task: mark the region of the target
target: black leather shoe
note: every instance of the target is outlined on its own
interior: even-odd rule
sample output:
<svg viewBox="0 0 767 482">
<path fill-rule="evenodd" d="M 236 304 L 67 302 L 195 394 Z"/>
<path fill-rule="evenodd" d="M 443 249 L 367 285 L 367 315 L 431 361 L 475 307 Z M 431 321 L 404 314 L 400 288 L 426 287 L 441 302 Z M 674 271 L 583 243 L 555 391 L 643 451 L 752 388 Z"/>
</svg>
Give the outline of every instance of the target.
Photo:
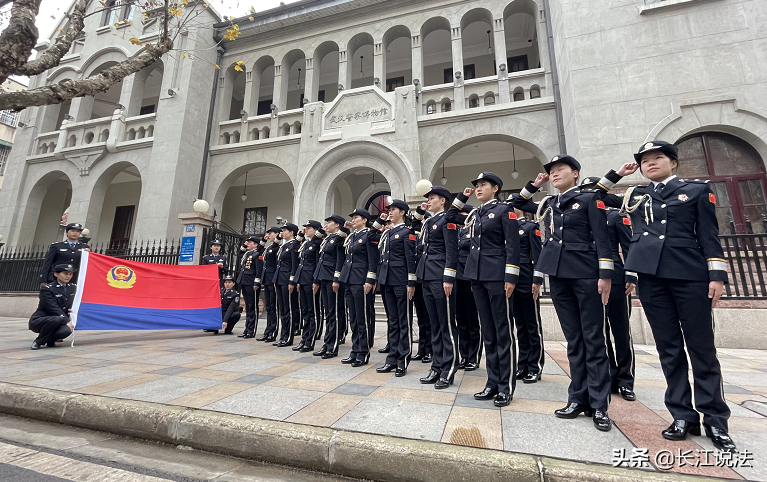
<svg viewBox="0 0 767 482">
<path fill-rule="evenodd" d="M 467 362 L 464 369 L 466 371 L 474 371 L 478 369 L 479 365 L 476 363 L 471 362 Z"/>
<path fill-rule="evenodd" d="M 521 370 L 517 370 L 515 374 L 515 378 L 518 380 L 520 380 L 524 379 L 528 372 L 525 370 L 519 369 Z"/>
<path fill-rule="evenodd" d="M 555 410 L 554 414 L 559 418 L 572 419 L 576 418 L 580 413 L 584 413 L 587 416 L 592 416 L 593 412 L 590 406 L 585 404 L 569 403 L 567 406 L 561 409 Z"/>
<path fill-rule="evenodd" d="M 49 347 L 53 347 L 57 346 L 55 344 L 56 342 L 54 341 L 50 341 L 52 342 L 48 342 L 47 345 Z"/>
<path fill-rule="evenodd" d="M 314 350 L 314 346 L 309 345 L 305 345 L 298 351 L 301 353 L 306 353 L 311 352 Z"/>
<path fill-rule="evenodd" d="M 523 383 L 529 384 L 531 383 L 535 383 L 541 379 L 541 374 L 539 373 L 527 373 L 523 379 Z"/>
<path fill-rule="evenodd" d="M 292 351 L 299 351 L 304 347 L 304 343 L 302 342 L 299 343 L 299 344 L 292 348 Z"/>
<path fill-rule="evenodd" d="M 302 330 L 298 329 L 294 331 L 293 336 L 296 337 L 301 336 L 301 331 Z"/>
<path fill-rule="evenodd" d="M 451 383 L 452 382 L 445 378 L 439 378 L 435 384 L 435 389 L 439 389 L 439 390 L 448 388 L 451 384 Z"/>
<path fill-rule="evenodd" d="M 662 437 L 668 440 L 679 441 L 686 439 L 688 433 L 695 435 L 701 435 L 700 424 L 699 422 L 689 422 L 685 420 L 677 419 L 666 429 L 662 431 Z"/>
<path fill-rule="evenodd" d="M 337 352 L 326 352 L 320 357 L 323 359 L 330 359 L 335 357 L 339 355 L 338 354 Z"/>
<path fill-rule="evenodd" d="M 262 342 L 266 341 L 268 337 L 267 337 L 263 335 L 260 337 L 256 338 L 256 341 L 260 341 Z"/>
<path fill-rule="evenodd" d="M 313 352 L 313 356 L 321 356 L 328 352 L 325 346 L 323 346 L 320 350 Z"/>
<path fill-rule="evenodd" d="M 362 360 L 356 360 L 350 364 L 353 367 L 360 367 L 368 364 L 368 361 Z"/>
<path fill-rule="evenodd" d="M 465 369 L 467 363 L 465 359 L 461 359 L 459 363 L 457 368 L 462 370 Z"/>
<path fill-rule="evenodd" d="M 345 336 L 339 339 L 339 345 L 341 345 L 345 344 L 346 338 Z"/>
<path fill-rule="evenodd" d="M 292 343 L 287 341 L 282 341 L 276 346 L 281 347 L 293 346 L 292 345 Z"/>
<path fill-rule="evenodd" d="M 236 335 L 241 338 L 244 338 L 248 335 L 245 333 L 243 333 L 239 335 Z"/>
<path fill-rule="evenodd" d="M 264 341 L 267 343 L 275 342 L 276 340 L 276 334 L 275 336 L 271 336 Z"/>
<path fill-rule="evenodd" d="M 385 363 L 382 367 L 376 368 L 376 372 L 379 373 L 388 373 L 396 369 L 396 365 Z"/>
<path fill-rule="evenodd" d="M 495 398 L 498 393 L 497 390 L 489 388 L 486 387 L 482 392 L 476 393 L 474 394 L 474 398 L 477 400 L 490 400 Z"/>
<path fill-rule="evenodd" d="M 495 398 L 494 401 L 494 405 L 498 407 L 508 406 L 512 400 L 512 396 L 510 394 L 506 393 L 499 392 Z"/>
<path fill-rule="evenodd" d="M 424 354 L 420 352 L 417 352 L 412 358 L 412 360 L 421 360 L 424 356 Z"/>
<path fill-rule="evenodd" d="M 36 342 L 34 340 L 31 346 L 31 350 L 38 350 L 42 347 Z"/>
<path fill-rule="evenodd" d="M 595 410 L 592 418 L 594 425 L 598 430 L 603 431 L 610 431 L 612 426 L 612 422 L 607 413 L 600 410 Z"/>
<path fill-rule="evenodd" d="M 351 364 L 356 361 L 356 360 L 357 359 L 350 356 L 349 357 L 342 359 L 341 362 L 343 364 Z"/>
<path fill-rule="evenodd" d="M 397 367 L 395 371 L 395 377 L 403 377 L 405 376 L 407 372 L 407 368 L 405 367 Z"/>
<path fill-rule="evenodd" d="M 426 377 L 420 378 L 420 383 L 425 384 L 435 384 L 438 380 L 439 379 L 439 375 L 436 371 L 432 370 L 430 370 Z"/>
<path fill-rule="evenodd" d="M 730 452 L 732 453 L 736 451 L 736 446 L 726 431 L 703 423 L 706 435 L 710 438 L 716 448 L 724 452 Z"/>
<path fill-rule="evenodd" d="M 431 354 L 427 354 L 421 359 L 422 363 L 431 363 L 433 359 L 433 355 Z"/>
<path fill-rule="evenodd" d="M 636 399 L 635 393 L 632 389 L 625 387 L 619 387 L 618 392 L 622 398 L 628 401 L 635 401 Z"/>
<path fill-rule="evenodd" d="M 379 349 L 378 352 L 381 353 L 389 353 L 390 351 L 390 345 L 387 343 L 384 348 Z"/>
</svg>

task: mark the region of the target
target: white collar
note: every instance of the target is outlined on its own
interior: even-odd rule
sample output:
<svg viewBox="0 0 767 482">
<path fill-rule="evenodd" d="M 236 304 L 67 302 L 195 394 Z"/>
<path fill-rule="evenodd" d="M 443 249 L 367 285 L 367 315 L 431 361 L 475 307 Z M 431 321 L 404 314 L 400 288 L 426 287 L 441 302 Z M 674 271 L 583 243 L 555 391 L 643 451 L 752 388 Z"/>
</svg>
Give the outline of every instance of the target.
<svg viewBox="0 0 767 482">
<path fill-rule="evenodd" d="M 560 193 L 560 196 L 567 193 L 568 192 L 574 189 L 578 188 L 577 184 L 576 186 L 574 186 L 565 191 Z"/>
<path fill-rule="evenodd" d="M 657 187 L 658 184 L 662 184 L 666 185 L 672 180 L 678 176 L 675 175 L 673 175 L 660 182 L 652 181 L 653 187 Z"/>
<path fill-rule="evenodd" d="M 482 204 L 480 207 L 483 207 L 492 203 L 497 202 L 497 199 L 492 199 Z"/>
<path fill-rule="evenodd" d="M 355 235 L 357 233 L 360 233 L 368 229 L 368 227 L 365 227 L 355 231 Z"/>
<path fill-rule="evenodd" d="M 391 227 L 390 229 L 393 229 L 401 227 L 405 225 L 405 223 L 403 222 L 401 223 L 400 223 Z"/>
</svg>

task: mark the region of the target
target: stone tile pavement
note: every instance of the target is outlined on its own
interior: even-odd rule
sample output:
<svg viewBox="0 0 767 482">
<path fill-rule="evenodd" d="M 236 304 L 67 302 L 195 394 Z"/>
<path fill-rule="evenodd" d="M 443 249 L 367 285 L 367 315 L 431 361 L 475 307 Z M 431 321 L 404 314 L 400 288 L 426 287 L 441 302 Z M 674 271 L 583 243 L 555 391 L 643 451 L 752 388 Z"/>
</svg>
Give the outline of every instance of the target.
<svg viewBox="0 0 767 482">
<path fill-rule="evenodd" d="M 339 358 L 325 360 L 255 341 L 194 331 L 110 332 L 77 332 L 74 349 L 67 344 L 37 351 L 28 350 L 34 335 L 27 331 L 26 319 L 0 318 L 4 335 L 0 341 L 0 381 L 52 389 L 199 408 L 290 422 L 439 442 L 526 453 L 611 465 L 617 452 L 628 459 L 636 449 L 647 449 L 650 462 L 659 453 L 685 454 L 714 449 L 706 437 L 695 437 L 683 442 L 668 442 L 659 435 L 671 419 L 663 403 L 665 385 L 654 346 L 636 346 L 636 403 L 614 398 L 609 411 L 617 426 L 609 433 L 598 432 L 586 416 L 573 420 L 558 420 L 552 412 L 566 403 L 569 368 L 563 343 L 547 341 L 544 377 L 538 384 L 518 384 L 511 405 L 502 409 L 474 400 L 472 395 L 484 387 L 486 371 L 459 372 L 453 386 L 440 392 L 418 382 L 430 365 L 413 362 L 406 377 L 375 373 L 385 357 L 376 350 L 384 345 L 385 326 L 379 322 L 370 365 L 358 369 L 339 363 L 350 349 L 349 343 L 341 346 Z M 715 462 L 714 457 L 697 467 L 677 461 L 672 471 L 729 478 L 767 481 L 767 418 L 741 406 L 746 401 L 767 402 L 767 355 L 764 351 L 720 349 L 720 360 L 724 373 L 726 397 L 731 408 L 730 431 L 739 448 L 753 453 L 752 468 L 707 466 Z"/>
</svg>

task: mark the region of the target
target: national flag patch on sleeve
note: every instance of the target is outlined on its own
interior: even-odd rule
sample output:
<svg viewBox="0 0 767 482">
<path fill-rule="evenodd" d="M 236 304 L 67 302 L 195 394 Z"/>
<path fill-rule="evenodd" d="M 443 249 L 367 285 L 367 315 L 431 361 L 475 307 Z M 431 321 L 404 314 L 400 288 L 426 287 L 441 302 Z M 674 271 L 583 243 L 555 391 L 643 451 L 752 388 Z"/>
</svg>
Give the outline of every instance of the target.
<svg viewBox="0 0 767 482">
<path fill-rule="evenodd" d="M 448 229 L 451 230 L 455 230 L 457 229 L 457 225 L 453 223 L 448 223 L 447 226 Z"/>
<path fill-rule="evenodd" d="M 515 213 L 510 211 L 508 214 L 509 215 L 509 219 L 516 220 L 517 218 L 516 214 Z"/>
<path fill-rule="evenodd" d="M 410 240 L 412 241 L 416 241 L 416 236 L 414 234 L 410 234 L 409 237 Z"/>
<path fill-rule="evenodd" d="M 623 224 L 626 225 L 630 226 L 631 224 L 631 220 L 628 218 L 623 218 Z"/>
<path fill-rule="evenodd" d="M 536 234 L 536 235 L 540 237 L 541 235 L 541 231 L 538 229 L 537 228 L 535 232 Z"/>
<path fill-rule="evenodd" d="M 716 204 L 716 199 L 714 194 L 713 193 L 709 193 L 709 201 L 714 204 Z"/>
<path fill-rule="evenodd" d="M 604 202 L 600 200 L 599 199 L 596 203 L 597 208 L 602 209 L 606 209 Z"/>
</svg>

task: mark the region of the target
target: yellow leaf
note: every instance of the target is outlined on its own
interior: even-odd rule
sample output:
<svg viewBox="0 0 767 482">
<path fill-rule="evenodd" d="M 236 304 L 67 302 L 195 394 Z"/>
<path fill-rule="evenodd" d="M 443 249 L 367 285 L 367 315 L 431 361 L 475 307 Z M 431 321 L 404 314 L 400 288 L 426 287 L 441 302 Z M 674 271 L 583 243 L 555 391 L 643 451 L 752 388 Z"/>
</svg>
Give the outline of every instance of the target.
<svg viewBox="0 0 767 482">
<path fill-rule="evenodd" d="M 240 65 L 236 65 L 235 64 L 234 69 L 239 72 L 243 72 L 244 70 Z"/>
<path fill-rule="evenodd" d="M 188 0 L 183 0 L 184 5 L 188 5 Z"/>
<path fill-rule="evenodd" d="M 132 38 L 130 38 L 129 41 L 134 45 L 141 45 L 141 41 L 138 38 L 134 37 Z"/>
<path fill-rule="evenodd" d="M 216 64 L 214 64 L 215 69 L 220 70 L 220 65 Z"/>
<path fill-rule="evenodd" d="M 104 2 L 102 1 L 98 2 L 104 7 L 106 8 L 107 6 L 108 5 Z"/>
<path fill-rule="evenodd" d="M 187 58 L 186 57 L 186 55 L 182 53 L 181 55 L 180 53 L 180 57 L 183 59 Z"/>
<path fill-rule="evenodd" d="M 208 8 L 208 4 L 207 3 L 203 3 L 204 8 Z"/>
<path fill-rule="evenodd" d="M 254 7 L 252 6 L 251 5 L 250 11 L 251 13 L 255 13 L 256 11 Z"/>
<path fill-rule="evenodd" d="M 119 28 L 120 27 L 120 23 L 115 23 L 114 26 Z"/>
<path fill-rule="evenodd" d="M 142 12 L 143 17 L 146 19 L 150 18 L 149 17 L 145 12 Z"/>
<path fill-rule="evenodd" d="M 248 17 L 250 21 L 254 21 L 254 19 L 251 15 L 250 17 Z"/>
</svg>

